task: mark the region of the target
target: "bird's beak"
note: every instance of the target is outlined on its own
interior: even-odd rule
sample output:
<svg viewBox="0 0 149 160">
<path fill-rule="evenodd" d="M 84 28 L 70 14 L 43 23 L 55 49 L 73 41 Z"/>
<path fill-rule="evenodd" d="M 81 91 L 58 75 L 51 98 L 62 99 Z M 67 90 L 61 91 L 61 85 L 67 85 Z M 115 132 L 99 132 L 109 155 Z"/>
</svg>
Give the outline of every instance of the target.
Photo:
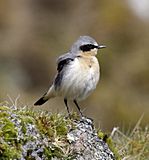
<svg viewBox="0 0 149 160">
<path fill-rule="evenodd" d="M 99 44 L 98 49 L 106 48 L 106 46 L 104 45 L 100 45 Z"/>
</svg>

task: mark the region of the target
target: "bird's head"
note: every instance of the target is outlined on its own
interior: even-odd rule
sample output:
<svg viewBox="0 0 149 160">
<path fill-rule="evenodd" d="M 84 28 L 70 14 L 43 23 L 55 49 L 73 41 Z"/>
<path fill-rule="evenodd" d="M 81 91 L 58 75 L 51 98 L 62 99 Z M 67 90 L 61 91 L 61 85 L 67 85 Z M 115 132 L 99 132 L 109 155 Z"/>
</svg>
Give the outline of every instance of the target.
<svg viewBox="0 0 149 160">
<path fill-rule="evenodd" d="M 95 56 L 97 53 L 98 49 L 101 49 L 107 47 L 103 45 L 99 45 L 94 39 L 89 36 L 80 36 L 78 40 L 72 45 L 71 49 L 71 53 L 74 54 L 81 54 L 79 53 L 84 54 L 89 54 Z"/>
</svg>

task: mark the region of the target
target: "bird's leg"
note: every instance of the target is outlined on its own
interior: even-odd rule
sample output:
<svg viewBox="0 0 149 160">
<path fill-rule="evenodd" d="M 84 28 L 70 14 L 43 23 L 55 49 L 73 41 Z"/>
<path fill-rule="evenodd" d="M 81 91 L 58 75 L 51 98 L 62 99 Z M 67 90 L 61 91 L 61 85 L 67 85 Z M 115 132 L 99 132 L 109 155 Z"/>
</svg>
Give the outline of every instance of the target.
<svg viewBox="0 0 149 160">
<path fill-rule="evenodd" d="M 81 114 L 82 118 L 83 116 L 83 115 L 79 106 L 76 100 L 72 101 L 74 102 L 78 109 L 80 114 Z"/>
<path fill-rule="evenodd" d="M 70 113 L 69 108 L 67 103 L 67 99 L 65 98 L 64 97 L 64 102 L 67 109 L 68 115 L 70 118 Z"/>
</svg>

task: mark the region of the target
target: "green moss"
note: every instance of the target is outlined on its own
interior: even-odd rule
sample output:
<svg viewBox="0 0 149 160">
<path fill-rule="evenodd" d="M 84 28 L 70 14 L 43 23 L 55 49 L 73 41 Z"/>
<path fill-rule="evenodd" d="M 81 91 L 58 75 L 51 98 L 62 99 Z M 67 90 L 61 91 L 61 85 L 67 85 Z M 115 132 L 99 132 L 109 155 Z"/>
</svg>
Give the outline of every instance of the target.
<svg viewBox="0 0 149 160">
<path fill-rule="evenodd" d="M 116 147 L 116 146 L 110 137 L 108 137 L 106 141 L 106 142 L 113 153 L 114 153 L 116 160 L 121 160 L 121 158 Z"/>
<path fill-rule="evenodd" d="M 21 152 L 18 147 L 14 146 L 16 145 L 11 145 L 4 142 L 2 143 L 1 141 L 0 146 L 0 154 L 1 160 L 6 160 L 15 159 L 19 159 L 21 156 Z"/>
<path fill-rule="evenodd" d="M 99 129 L 98 131 L 97 134 L 98 132 L 98 137 L 101 139 L 103 139 L 105 134 L 101 131 Z"/>
<path fill-rule="evenodd" d="M 18 159 L 23 156 L 28 160 L 32 160 L 36 158 L 31 153 L 35 153 L 40 156 L 43 155 L 45 159 L 51 159 L 52 157 L 56 157 L 65 160 L 69 160 L 74 159 L 74 155 L 71 155 L 71 150 L 69 147 L 69 143 L 67 139 L 67 134 L 70 130 L 75 129 L 74 119 L 79 119 L 78 115 L 75 113 L 71 115 L 71 118 L 65 118 L 65 115 L 59 114 L 49 114 L 48 112 L 38 111 L 34 111 L 33 109 L 25 108 L 14 109 L 4 106 L 0 106 L 0 138 L 1 136 L 0 143 L 0 156 L 2 160 L 13 159 Z M 99 131 L 99 137 L 103 139 L 105 137 L 103 133 Z M 44 150 L 37 152 L 41 148 Z M 23 154 L 21 153 L 26 150 Z"/>
<path fill-rule="evenodd" d="M 10 109 L 9 107 L 5 106 L 0 106 L 0 112 L 1 110 L 0 114 L 0 118 L 7 117 L 10 115 L 8 112 Z M 1 122 L 0 121 L 0 123 L 1 123 Z"/>
<path fill-rule="evenodd" d="M 66 136 L 67 133 L 69 128 L 68 129 L 69 124 L 71 128 L 71 123 L 69 122 L 72 122 L 68 119 L 65 119 L 63 115 L 58 114 L 54 114 L 49 117 L 48 117 L 45 115 L 40 115 L 37 119 L 36 117 L 36 122 L 37 126 L 42 133 L 47 135 L 51 138 L 53 138 L 59 136 Z"/>
<path fill-rule="evenodd" d="M 11 120 L 10 118 L 11 112 L 9 111 L 11 111 L 9 107 L 4 106 L 0 106 L 0 137 L 1 137 L 0 140 L 0 156 L 2 160 L 4 159 L 5 160 L 21 158 L 20 157 L 21 150 L 20 152 L 19 148 L 19 144 L 17 144 L 17 139 L 18 131 L 14 124 Z"/>
<path fill-rule="evenodd" d="M 121 160 L 121 158 L 119 154 L 118 155 L 118 151 L 114 143 L 110 137 L 108 137 L 108 135 L 104 133 L 100 130 L 96 133 L 98 133 L 98 137 L 107 143 L 111 151 L 114 153 L 116 160 Z"/>
<path fill-rule="evenodd" d="M 10 111 L 11 110 L 8 106 L 2 105 L 4 106 L 0 106 L 0 111 Z"/>
<path fill-rule="evenodd" d="M 21 115 L 20 117 L 22 129 L 22 131 L 25 135 L 26 131 L 26 125 L 29 124 L 33 124 L 34 122 L 34 121 L 33 117 L 31 117 L 27 115 L 28 116 L 24 115 Z"/>
<path fill-rule="evenodd" d="M 36 159 L 31 154 L 40 148 L 40 144 L 43 148 L 44 156 L 49 158 L 48 159 L 54 157 L 66 159 L 70 159 L 71 155 L 65 153 L 69 145 L 67 139 L 67 134 L 70 129 L 74 128 L 74 126 L 72 122 L 69 118 L 65 118 L 65 115 L 57 114 L 49 114 L 48 112 L 38 111 L 34 111 L 33 109 L 25 108 L 17 108 L 19 109 L 14 108 L 10 108 L 6 106 L 0 106 L 0 138 L 1 136 L 0 143 L 0 156 L 2 160 L 5 159 L 5 160 L 10 159 L 18 159 L 22 156 L 23 147 L 27 148 L 27 151 L 25 155 L 24 154 L 25 159 Z M 71 116 L 74 118 L 75 114 Z"/>
<path fill-rule="evenodd" d="M 9 119 L 4 117 L 5 118 L 0 119 L 3 121 L 3 125 L 1 129 L 1 134 L 3 135 L 0 135 L 4 137 L 6 141 L 10 141 L 14 139 L 17 139 L 17 130 L 14 125 Z"/>
</svg>

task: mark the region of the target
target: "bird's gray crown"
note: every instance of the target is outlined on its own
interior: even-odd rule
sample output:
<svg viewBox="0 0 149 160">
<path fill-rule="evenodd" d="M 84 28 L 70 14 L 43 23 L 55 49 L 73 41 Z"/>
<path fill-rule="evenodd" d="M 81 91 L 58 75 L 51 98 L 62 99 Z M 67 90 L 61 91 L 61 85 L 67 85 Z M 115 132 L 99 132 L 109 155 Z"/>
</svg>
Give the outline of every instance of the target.
<svg viewBox="0 0 149 160">
<path fill-rule="evenodd" d="M 80 47 L 84 45 L 89 45 L 87 44 L 92 45 L 98 46 L 97 42 L 91 37 L 89 36 L 80 36 L 78 40 L 73 44 L 70 50 L 71 53 L 76 54 L 77 54 L 80 49 Z"/>
</svg>

